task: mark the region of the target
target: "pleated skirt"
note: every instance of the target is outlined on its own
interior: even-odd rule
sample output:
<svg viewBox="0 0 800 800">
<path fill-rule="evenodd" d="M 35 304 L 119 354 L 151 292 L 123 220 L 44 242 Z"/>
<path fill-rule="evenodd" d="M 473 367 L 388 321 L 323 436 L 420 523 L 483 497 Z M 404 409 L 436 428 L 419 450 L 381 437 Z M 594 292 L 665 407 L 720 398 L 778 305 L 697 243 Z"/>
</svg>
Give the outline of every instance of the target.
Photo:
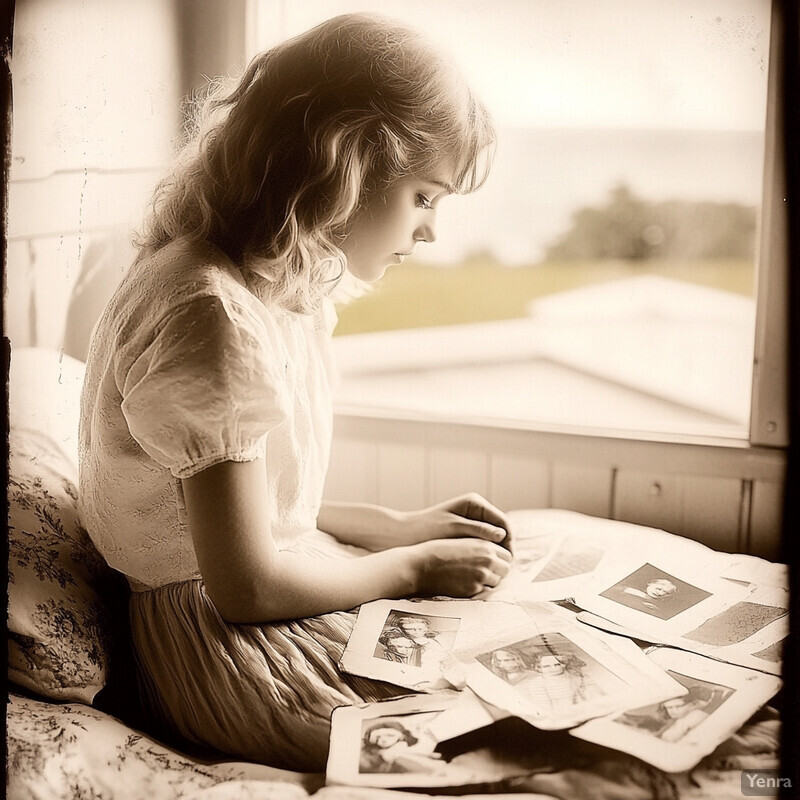
<svg viewBox="0 0 800 800">
<path fill-rule="evenodd" d="M 265 624 L 232 624 L 224 621 L 207 595 L 202 580 L 192 580 L 132 594 L 130 605 L 131 628 L 140 691 L 147 715 L 163 730 L 232 757 L 303 772 L 324 772 L 328 749 L 331 712 L 338 706 L 378 700 L 407 693 L 397 686 L 342 673 L 338 665 L 356 618 L 357 611 L 338 612 L 300 620 Z"/>
</svg>

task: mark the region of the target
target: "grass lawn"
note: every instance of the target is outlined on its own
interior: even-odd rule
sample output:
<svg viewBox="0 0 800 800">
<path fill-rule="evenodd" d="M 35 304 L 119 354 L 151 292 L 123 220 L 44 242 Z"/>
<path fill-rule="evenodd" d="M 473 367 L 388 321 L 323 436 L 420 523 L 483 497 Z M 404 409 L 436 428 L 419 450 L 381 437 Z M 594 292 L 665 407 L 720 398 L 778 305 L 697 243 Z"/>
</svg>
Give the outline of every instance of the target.
<svg viewBox="0 0 800 800">
<path fill-rule="evenodd" d="M 458 267 L 438 267 L 409 262 L 389 270 L 384 278 L 367 295 L 339 308 L 339 322 L 335 334 L 342 335 L 403 328 L 424 327 L 516 318 L 524 315 L 526 304 L 536 298 L 584 285 L 645 274 L 658 275 L 749 296 L 754 296 L 754 265 L 748 260 L 720 260 L 692 262 L 648 262 L 604 261 L 551 263 L 524 267 L 507 268 L 487 260 L 472 260 Z"/>
</svg>

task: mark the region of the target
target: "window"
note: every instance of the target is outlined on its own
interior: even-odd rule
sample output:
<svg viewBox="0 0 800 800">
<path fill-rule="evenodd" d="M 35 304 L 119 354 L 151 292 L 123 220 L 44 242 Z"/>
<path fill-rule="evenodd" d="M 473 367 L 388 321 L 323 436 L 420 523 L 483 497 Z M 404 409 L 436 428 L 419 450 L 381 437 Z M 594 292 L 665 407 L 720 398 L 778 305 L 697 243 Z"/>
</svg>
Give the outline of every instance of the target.
<svg viewBox="0 0 800 800">
<path fill-rule="evenodd" d="M 455 55 L 495 117 L 499 130 L 498 153 L 489 183 L 473 196 L 449 199 L 439 210 L 439 240 L 389 275 L 367 296 L 341 309 L 335 344 L 343 375 L 339 407 L 391 414 L 562 428 L 616 430 L 646 437 L 697 435 L 781 443 L 780 360 L 753 378 L 754 342 L 764 357 L 778 332 L 765 330 L 764 314 L 756 321 L 757 303 L 775 302 L 780 275 L 757 275 L 756 264 L 767 267 L 762 218 L 765 154 L 777 159 L 767 126 L 771 4 L 766 0 L 613 0 L 603 3 L 495 0 L 489 14 L 485 3 L 373 0 L 367 7 L 424 28 Z M 364 9 L 364 3 L 327 0 L 294 3 L 257 0 L 250 5 L 251 54 L 337 13 Z M 778 408 L 763 399 L 778 396 Z"/>
</svg>

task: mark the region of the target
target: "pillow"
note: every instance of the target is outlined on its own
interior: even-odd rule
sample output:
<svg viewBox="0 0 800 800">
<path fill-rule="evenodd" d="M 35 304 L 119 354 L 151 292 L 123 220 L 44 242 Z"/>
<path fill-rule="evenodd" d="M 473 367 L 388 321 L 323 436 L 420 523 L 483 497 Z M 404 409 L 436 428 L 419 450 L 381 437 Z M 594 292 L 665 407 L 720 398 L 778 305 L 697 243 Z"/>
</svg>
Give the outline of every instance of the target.
<svg viewBox="0 0 800 800">
<path fill-rule="evenodd" d="M 90 703 L 105 683 L 111 643 L 111 605 L 101 598 L 113 592 L 115 573 L 105 564 L 78 521 L 74 466 L 61 448 L 49 437 L 37 430 L 11 430 L 10 441 L 8 498 L 9 545 L 8 558 L 8 676 L 11 681 L 47 698 Z"/>
</svg>

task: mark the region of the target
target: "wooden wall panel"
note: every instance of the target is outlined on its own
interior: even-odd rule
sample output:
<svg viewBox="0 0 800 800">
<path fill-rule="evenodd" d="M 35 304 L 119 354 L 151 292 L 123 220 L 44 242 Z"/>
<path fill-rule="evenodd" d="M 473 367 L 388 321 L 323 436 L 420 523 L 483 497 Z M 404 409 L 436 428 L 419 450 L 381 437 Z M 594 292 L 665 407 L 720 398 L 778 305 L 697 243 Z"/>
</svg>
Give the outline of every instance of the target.
<svg viewBox="0 0 800 800">
<path fill-rule="evenodd" d="M 750 507 L 749 532 L 747 544 L 748 553 L 773 560 L 787 557 L 782 541 L 783 505 L 784 498 L 783 484 L 769 481 L 753 481 Z"/>
<path fill-rule="evenodd" d="M 616 475 L 614 489 L 614 518 L 620 520 L 649 526 L 675 532 L 680 528 L 680 492 L 679 488 L 680 476 L 628 471 L 620 471 Z"/>
<path fill-rule="evenodd" d="M 552 470 L 551 507 L 566 509 L 601 517 L 608 518 L 611 514 L 611 505 L 613 470 L 609 467 L 585 466 L 571 463 L 553 463 Z"/>
<path fill-rule="evenodd" d="M 614 498 L 614 518 L 659 528 L 695 539 L 717 549 L 735 551 L 740 545 L 740 511 L 742 499 L 742 483 L 739 479 L 710 476 L 667 474 L 644 472 L 619 471 L 616 476 Z"/>
<path fill-rule="evenodd" d="M 402 510 L 412 510 L 427 506 L 429 481 L 428 466 L 428 459 L 425 447 L 418 444 L 404 444 L 392 442 L 383 442 L 378 446 L 377 463 L 377 495 L 379 504 Z"/>
<path fill-rule="evenodd" d="M 492 453 L 490 457 L 490 481 L 489 496 L 493 503 L 505 510 L 528 508 L 548 508 L 551 504 L 551 470 L 548 462 L 528 457 Z"/>
<path fill-rule="evenodd" d="M 347 438 L 334 438 L 324 495 L 325 499 L 332 501 L 378 503 L 377 466 L 378 448 L 376 444 Z"/>
<path fill-rule="evenodd" d="M 776 450 L 707 443 L 666 443 L 438 423 L 339 415 L 326 498 L 372 502 L 408 509 L 433 503 L 469 491 L 479 491 L 502 508 L 559 507 L 601 517 L 617 519 L 663 529 L 692 538 L 718 549 L 741 551 L 776 558 L 781 537 L 781 498 L 786 455 Z"/>
<path fill-rule="evenodd" d="M 707 476 L 687 475 L 681 477 L 681 488 L 683 500 L 682 515 L 680 521 L 680 533 L 702 542 L 715 549 L 731 552 L 739 552 L 744 545 L 740 519 L 740 509 L 743 497 L 742 480 Z"/>
<path fill-rule="evenodd" d="M 485 495 L 489 495 L 488 456 L 484 451 L 463 448 L 437 446 L 430 451 L 430 491 L 429 500 L 433 504 L 470 491 L 475 491 Z"/>
</svg>

